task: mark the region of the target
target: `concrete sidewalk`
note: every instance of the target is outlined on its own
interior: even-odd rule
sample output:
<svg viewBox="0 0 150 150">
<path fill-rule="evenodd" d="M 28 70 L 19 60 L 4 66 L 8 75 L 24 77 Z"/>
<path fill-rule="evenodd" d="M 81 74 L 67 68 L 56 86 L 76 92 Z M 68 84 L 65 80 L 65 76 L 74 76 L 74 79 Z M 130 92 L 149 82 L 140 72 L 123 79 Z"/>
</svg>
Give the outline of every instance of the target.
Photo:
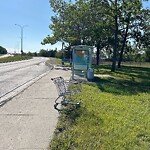
<svg viewBox="0 0 150 150">
<path fill-rule="evenodd" d="M 53 77 L 61 76 L 65 78 L 65 79 L 69 79 L 71 75 L 71 71 L 59 70 L 52 70 L 52 71 L 29 87 L 0 108 L 0 150 L 46 150 L 52 137 L 55 128 L 57 123 L 58 117 L 58 112 L 53 108 L 54 102 L 58 94 L 57 93 L 56 88 L 51 79 Z"/>
</svg>

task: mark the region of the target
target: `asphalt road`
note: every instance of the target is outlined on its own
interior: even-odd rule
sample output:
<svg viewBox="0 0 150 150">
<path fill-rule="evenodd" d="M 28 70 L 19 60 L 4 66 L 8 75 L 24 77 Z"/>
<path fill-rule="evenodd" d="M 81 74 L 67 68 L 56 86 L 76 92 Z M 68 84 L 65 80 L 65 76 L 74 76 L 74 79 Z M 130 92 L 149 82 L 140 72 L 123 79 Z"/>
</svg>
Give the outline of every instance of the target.
<svg viewBox="0 0 150 150">
<path fill-rule="evenodd" d="M 28 60 L 25 60 L 16 62 L 4 63 L 0 63 L 0 98 L 1 98 L 18 88 L 29 82 L 34 79 L 46 72 L 49 71 L 50 68 L 49 67 L 45 65 L 45 61 L 46 62 L 48 58 L 38 57 Z"/>
</svg>

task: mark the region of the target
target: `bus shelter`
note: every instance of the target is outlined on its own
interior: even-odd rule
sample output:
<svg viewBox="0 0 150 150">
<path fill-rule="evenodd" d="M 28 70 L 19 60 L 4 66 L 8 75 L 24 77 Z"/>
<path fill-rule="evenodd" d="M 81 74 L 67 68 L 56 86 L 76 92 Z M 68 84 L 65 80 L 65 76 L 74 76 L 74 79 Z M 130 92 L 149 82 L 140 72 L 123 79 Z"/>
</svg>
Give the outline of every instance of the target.
<svg viewBox="0 0 150 150">
<path fill-rule="evenodd" d="M 92 80 L 94 77 L 94 71 L 92 67 L 91 68 L 92 64 L 92 58 L 93 48 L 92 46 L 82 45 L 76 45 L 78 46 L 73 46 L 72 49 L 72 78 L 75 79 L 83 79 Z"/>
</svg>

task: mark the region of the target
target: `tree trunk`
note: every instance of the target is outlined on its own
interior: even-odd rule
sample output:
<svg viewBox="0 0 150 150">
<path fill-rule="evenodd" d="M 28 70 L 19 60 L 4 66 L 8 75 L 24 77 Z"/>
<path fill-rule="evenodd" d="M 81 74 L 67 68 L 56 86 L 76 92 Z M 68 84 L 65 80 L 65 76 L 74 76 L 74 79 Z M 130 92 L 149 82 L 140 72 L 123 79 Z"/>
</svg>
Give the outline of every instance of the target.
<svg viewBox="0 0 150 150">
<path fill-rule="evenodd" d="M 118 64 L 118 68 L 121 68 L 121 64 L 123 56 L 124 49 L 127 37 L 128 30 L 129 26 L 129 21 L 126 28 L 126 30 L 125 35 L 123 40 L 123 44 L 121 50 L 119 59 Z"/>
<path fill-rule="evenodd" d="M 117 11 L 117 0 L 115 0 L 115 8 L 116 6 L 115 11 L 116 11 L 115 14 L 115 33 L 114 46 L 113 55 L 112 62 L 112 66 L 111 71 L 114 72 L 115 72 L 116 67 L 117 55 L 117 46 L 118 32 L 118 18 L 117 14 L 118 16 Z"/>
</svg>

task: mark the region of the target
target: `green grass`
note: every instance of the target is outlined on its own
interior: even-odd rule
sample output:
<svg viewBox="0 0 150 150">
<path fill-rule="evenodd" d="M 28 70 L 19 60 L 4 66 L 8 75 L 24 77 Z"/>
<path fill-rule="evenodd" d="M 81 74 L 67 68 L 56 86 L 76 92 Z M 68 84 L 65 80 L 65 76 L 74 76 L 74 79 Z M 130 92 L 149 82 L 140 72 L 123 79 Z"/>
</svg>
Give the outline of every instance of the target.
<svg viewBox="0 0 150 150">
<path fill-rule="evenodd" d="M 82 85 L 82 92 L 77 96 L 76 100 L 81 102 L 81 108 L 69 113 L 62 113 L 59 118 L 59 122 L 55 131 L 55 133 L 50 145 L 50 149 L 55 150 L 150 150 L 150 66 L 144 67 L 125 66 L 114 73 L 110 72 L 110 65 L 102 65 L 98 67 L 95 65 L 95 74 L 97 75 L 94 80 L 94 82 L 89 82 Z M 110 75 L 112 77 L 98 77 L 104 74 Z"/>
<path fill-rule="evenodd" d="M 12 57 L 10 57 L 0 58 L 0 63 L 3 63 L 10 62 L 24 60 L 33 58 L 30 56 L 24 56 L 20 55 L 16 55 Z"/>
</svg>

